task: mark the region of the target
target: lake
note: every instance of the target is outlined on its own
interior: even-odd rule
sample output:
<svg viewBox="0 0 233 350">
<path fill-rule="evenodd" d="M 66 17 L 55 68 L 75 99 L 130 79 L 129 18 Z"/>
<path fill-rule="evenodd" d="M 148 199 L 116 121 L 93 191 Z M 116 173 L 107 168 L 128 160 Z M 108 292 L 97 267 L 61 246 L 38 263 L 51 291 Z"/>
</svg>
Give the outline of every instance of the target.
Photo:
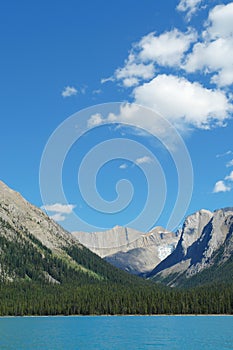
<svg viewBox="0 0 233 350">
<path fill-rule="evenodd" d="M 233 349 L 233 317 L 229 316 L 95 316 L 67 317 L 24 317 L 0 318 L 0 349 L 28 350 L 32 349 L 55 350 L 59 349 L 76 350 L 89 349 L 87 350 L 110 349 L 124 350 L 143 349 L 180 349 L 191 350 L 195 349 L 202 350 Z"/>
</svg>

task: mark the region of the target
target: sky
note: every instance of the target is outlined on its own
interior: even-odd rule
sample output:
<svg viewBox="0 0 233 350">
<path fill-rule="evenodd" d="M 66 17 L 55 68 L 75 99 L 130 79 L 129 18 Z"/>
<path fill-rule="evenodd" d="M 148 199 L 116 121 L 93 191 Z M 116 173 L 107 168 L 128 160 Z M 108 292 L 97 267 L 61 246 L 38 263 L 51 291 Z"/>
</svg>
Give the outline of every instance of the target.
<svg viewBox="0 0 233 350">
<path fill-rule="evenodd" d="M 139 0 L 99 1 L 63 0 L 38 2 L 9 0 L 0 3 L 0 40 L 1 44 L 0 87 L 0 106 L 1 124 L 0 151 L 1 180 L 20 193 L 32 203 L 42 208 L 56 221 L 70 231 L 97 231 L 121 225 L 147 231 L 158 224 L 173 230 L 180 226 L 186 216 L 202 208 L 210 210 L 232 206 L 233 192 L 233 120 L 232 86 L 233 82 L 233 2 L 214 0 Z"/>
</svg>

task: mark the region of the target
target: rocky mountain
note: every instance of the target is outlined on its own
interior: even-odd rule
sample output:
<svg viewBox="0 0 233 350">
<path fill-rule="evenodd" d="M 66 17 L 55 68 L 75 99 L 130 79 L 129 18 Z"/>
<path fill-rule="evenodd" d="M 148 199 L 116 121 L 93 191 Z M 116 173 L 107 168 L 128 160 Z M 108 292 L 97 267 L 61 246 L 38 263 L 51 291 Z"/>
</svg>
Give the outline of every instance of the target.
<svg viewBox="0 0 233 350">
<path fill-rule="evenodd" d="M 19 194 L 0 181 L 0 282 L 27 281 L 39 281 L 44 283 L 61 284 L 71 281 L 72 283 L 83 284 L 92 283 L 96 280 L 112 280 L 116 281 L 126 278 L 120 270 L 116 269 L 91 252 L 79 243 L 73 236 L 52 220 L 41 210 L 28 202 Z"/>
<path fill-rule="evenodd" d="M 178 241 L 178 235 L 168 231 L 161 227 L 156 227 L 148 233 L 143 233 L 133 229 L 117 226 L 112 229 L 102 232 L 73 232 L 72 235 L 80 241 L 84 245 L 102 258 L 103 258 L 108 262 L 117 267 L 133 274 L 141 275 L 149 272 L 172 252 L 175 248 Z"/>
<path fill-rule="evenodd" d="M 162 281 L 171 286 L 184 285 L 192 285 L 208 283 L 212 282 L 232 280 L 233 274 L 233 208 L 225 208 L 212 212 L 205 210 L 201 210 L 187 217 L 182 228 L 180 238 L 175 250 L 165 259 L 159 264 L 155 268 L 152 272 L 148 274 L 149 278 Z"/>
</svg>

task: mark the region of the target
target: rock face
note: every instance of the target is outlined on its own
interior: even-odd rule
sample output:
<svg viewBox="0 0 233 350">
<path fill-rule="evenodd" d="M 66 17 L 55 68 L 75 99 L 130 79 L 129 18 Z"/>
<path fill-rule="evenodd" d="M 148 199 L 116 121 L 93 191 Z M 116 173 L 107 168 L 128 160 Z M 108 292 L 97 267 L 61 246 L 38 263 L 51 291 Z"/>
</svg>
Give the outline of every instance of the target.
<svg viewBox="0 0 233 350">
<path fill-rule="evenodd" d="M 233 208 L 224 208 L 216 211 L 212 213 L 206 210 L 201 210 L 190 216 L 185 220 L 179 241 L 175 250 L 164 260 L 158 265 L 155 268 L 152 272 L 148 274 L 148 277 L 158 279 L 166 279 L 169 285 L 174 286 L 178 285 L 181 278 L 188 278 L 198 274 L 206 269 L 215 267 L 225 263 L 233 255 Z"/>
<path fill-rule="evenodd" d="M 113 265 L 134 274 L 141 275 L 149 272 L 172 252 L 175 248 L 178 241 L 178 235 L 168 231 L 161 227 L 157 227 L 148 233 L 143 233 L 130 228 L 126 228 L 117 226 L 112 229 L 102 232 L 94 232 L 90 233 L 84 232 L 73 232 L 73 236 L 77 238 L 82 244 Z"/>
<path fill-rule="evenodd" d="M 52 220 L 41 210 L 28 202 L 18 193 L 12 190 L 0 181 L 0 283 L 16 281 L 34 281 L 42 283 L 58 284 L 71 283 L 88 284 L 94 280 L 109 279 L 108 273 L 110 269 L 116 278 L 118 271 L 80 244 L 73 236 Z"/>
<path fill-rule="evenodd" d="M 11 189 L 0 180 L 0 220 L 1 226 L 6 228 L 1 230 L 1 234 L 13 239 L 14 234 L 17 232 L 22 235 L 29 233 L 33 234 L 45 246 L 55 252 L 60 252 L 65 245 L 76 243 L 71 235 L 47 216 L 43 211 L 28 202 L 17 192 Z M 3 223 L 7 224 L 4 227 Z M 8 231 L 6 226 L 9 226 Z"/>
</svg>

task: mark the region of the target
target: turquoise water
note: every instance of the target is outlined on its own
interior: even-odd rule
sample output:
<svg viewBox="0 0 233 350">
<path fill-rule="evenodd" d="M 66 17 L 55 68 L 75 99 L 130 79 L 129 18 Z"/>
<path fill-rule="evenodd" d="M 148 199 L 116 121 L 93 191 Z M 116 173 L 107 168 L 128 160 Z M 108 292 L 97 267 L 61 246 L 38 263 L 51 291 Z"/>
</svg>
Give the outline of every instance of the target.
<svg viewBox="0 0 233 350">
<path fill-rule="evenodd" d="M 0 349 L 34 350 L 38 349 L 43 350 L 49 349 L 54 350 L 60 349 L 75 350 L 85 349 L 89 350 L 108 349 L 126 350 L 141 349 L 158 349 L 213 350 L 233 349 L 233 317 L 221 316 L 163 316 L 159 317 L 153 316 L 110 317 L 106 316 L 94 317 L 30 317 L 8 318 L 0 318 Z"/>
</svg>

